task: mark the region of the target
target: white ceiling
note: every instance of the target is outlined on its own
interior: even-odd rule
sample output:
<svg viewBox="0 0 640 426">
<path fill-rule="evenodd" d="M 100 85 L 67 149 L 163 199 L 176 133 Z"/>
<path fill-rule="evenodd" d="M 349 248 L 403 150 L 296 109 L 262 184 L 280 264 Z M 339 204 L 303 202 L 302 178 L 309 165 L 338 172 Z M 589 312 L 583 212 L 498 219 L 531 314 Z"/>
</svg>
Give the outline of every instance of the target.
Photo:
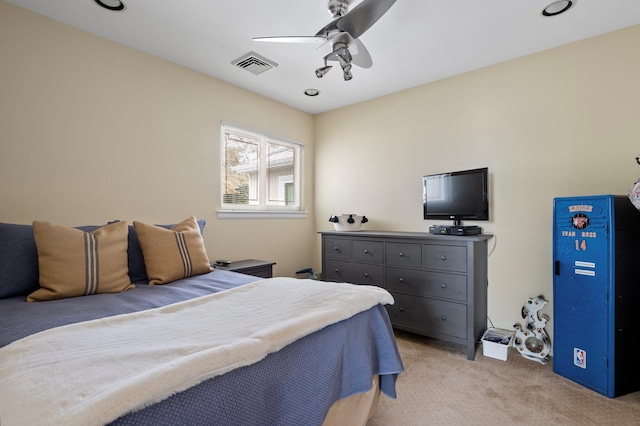
<svg viewBox="0 0 640 426">
<path fill-rule="evenodd" d="M 583 39 L 640 23 L 640 0 L 577 0 L 575 6 L 565 14 L 549 18 L 541 16 L 541 10 L 553 0 L 398 0 L 384 16 L 360 38 L 373 57 L 373 67 L 366 69 L 354 67 L 352 81 L 343 81 L 341 70 L 336 66 L 322 79 L 316 78 L 314 70 L 323 65 L 323 56 L 330 52 L 328 44 L 317 51 L 314 44 L 264 43 L 253 41 L 252 37 L 280 35 L 313 35 L 332 20 L 327 8 L 327 0 L 124 0 L 127 9 L 119 13 L 100 8 L 93 0 L 4 0 L 113 41 L 201 72 L 309 113 L 319 113 Z M 232 65 L 232 61 L 252 51 L 277 63 L 278 67 L 257 75 Z M 308 97 L 302 93 L 309 88 L 320 89 L 320 96 Z M 351 11 L 362 0 L 352 0 Z"/>
</svg>

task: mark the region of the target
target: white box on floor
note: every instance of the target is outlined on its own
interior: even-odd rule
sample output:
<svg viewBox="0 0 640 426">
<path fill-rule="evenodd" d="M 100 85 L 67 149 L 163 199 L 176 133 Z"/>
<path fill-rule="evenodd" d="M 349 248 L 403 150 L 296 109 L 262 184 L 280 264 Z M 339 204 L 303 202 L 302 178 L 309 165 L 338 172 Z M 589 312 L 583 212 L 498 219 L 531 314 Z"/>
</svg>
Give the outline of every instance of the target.
<svg viewBox="0 0 640 426">
<path fill-rule="evenodd" d="M 507 360 L 508 350 L 511 345 L 514 334 L 514 331 L 493 328 L 489 328 L 482 337 L 483 355 L 505 361 Z"/>
</svg>

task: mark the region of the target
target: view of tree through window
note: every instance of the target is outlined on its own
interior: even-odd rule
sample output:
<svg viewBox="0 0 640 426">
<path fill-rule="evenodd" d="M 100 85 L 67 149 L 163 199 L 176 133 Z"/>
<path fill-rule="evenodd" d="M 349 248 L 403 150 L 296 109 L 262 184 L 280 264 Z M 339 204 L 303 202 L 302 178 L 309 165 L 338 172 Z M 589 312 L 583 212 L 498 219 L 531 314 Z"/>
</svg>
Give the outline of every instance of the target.
<svg viewBox="0 0 640 426">
<path fill-rule="evenodd" d="M 249 204 L 250 200 L 250 196 L 251 176 L 257 177 L 258 169 L 259 142 L 231 134 L 227 133 L 225 139 L 224 157 L 225 157 L 224 181 L 223 202 L 230 204 Z M 255 197 L 256 193 L 254 189 L 254 197 L 252 201 L 258 201 Z"/>
<path fill-rule="evenodd" d="M 269 138 L 249 131 L 222 125 L 222 204 L 224 208 L 257 210 L 300 209 L 300 175 L 302 146 L 298 144 Z"/>
</svg>

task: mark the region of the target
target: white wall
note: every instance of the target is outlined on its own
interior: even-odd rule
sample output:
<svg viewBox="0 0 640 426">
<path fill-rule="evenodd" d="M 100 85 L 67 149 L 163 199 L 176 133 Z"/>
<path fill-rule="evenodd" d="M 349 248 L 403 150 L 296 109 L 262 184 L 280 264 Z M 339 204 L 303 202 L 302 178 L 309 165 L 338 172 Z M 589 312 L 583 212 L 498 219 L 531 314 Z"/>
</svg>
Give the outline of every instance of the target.
<svg viewBox="0 0 640 426">
<path fill-rule="evenodd" d="M 331 214 L 354 213 L 368 216 L 364 230 L 428 231 L 428 226 L 437 222 L 422 220 L 421 175 L 488 166 L 490 170 L 491 218 L 489 222 L 467 222 L 483 226 L 485 232 L 496 234 L 488 245 L 493 251 L 489 259 L 489 315 L 495 326 L 510 329 L 515 322 L 523 322 L 519 312 L 527 298 L 543 294 L 550 303 L 543 311 L 551 316 L 547 329 L 552 332 L 552 204 L 554 197 L 601 194 L 625 194 L 640 174 L 635 158 L 640 152 L 640 25 L 619 31 L 319 115 L 316 119 L 316 182 L 315 199 L 318 230 L 333 229 L 327 219 Z M 319 242 L 317 238 L 315 262 L 320 263 Z"/>
<path fill-rule="evenodd" d="M 310 266 L 313 248 L 308 239 L 315 229 L 312 213 L 307 219 L 218 220 L 216 216 L 220 198 L 219 145 L 221 120 L 305 145 L 305 179 L 309 186 L 304 195 L 307 210 L 313 212 L 313 116 L 201 74 L 119 45 L 0 1 L 0 202 L 0 221 L 22 223 L 44 220 L 67 225 L 99 224 L 116 219 L 154 223 L 175 223 L 191 215 L 207 220 L 205 239 L 209 257 L 235 260 L 253 258 L 276 261 L 275 274 L 293 276 L 297 270 Z"/>
</svg>

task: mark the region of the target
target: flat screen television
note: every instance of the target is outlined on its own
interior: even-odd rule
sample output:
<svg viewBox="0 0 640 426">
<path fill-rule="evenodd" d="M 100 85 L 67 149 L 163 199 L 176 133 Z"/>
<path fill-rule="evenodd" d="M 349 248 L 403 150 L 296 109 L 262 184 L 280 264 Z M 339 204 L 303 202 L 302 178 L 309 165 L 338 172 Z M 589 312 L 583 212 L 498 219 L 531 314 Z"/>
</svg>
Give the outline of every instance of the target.
<svg viewBox="0 0 640 426">
<path fill-rule="evenodd" d="M 488 167 L 469 170 L 443 173 L 423 176 L 423 207 L 425 220 L 454 220 L 453 226 L 462 226 L 462 220 L 474 220 L 485 221 L 489 219 Z"/>
</svg>

